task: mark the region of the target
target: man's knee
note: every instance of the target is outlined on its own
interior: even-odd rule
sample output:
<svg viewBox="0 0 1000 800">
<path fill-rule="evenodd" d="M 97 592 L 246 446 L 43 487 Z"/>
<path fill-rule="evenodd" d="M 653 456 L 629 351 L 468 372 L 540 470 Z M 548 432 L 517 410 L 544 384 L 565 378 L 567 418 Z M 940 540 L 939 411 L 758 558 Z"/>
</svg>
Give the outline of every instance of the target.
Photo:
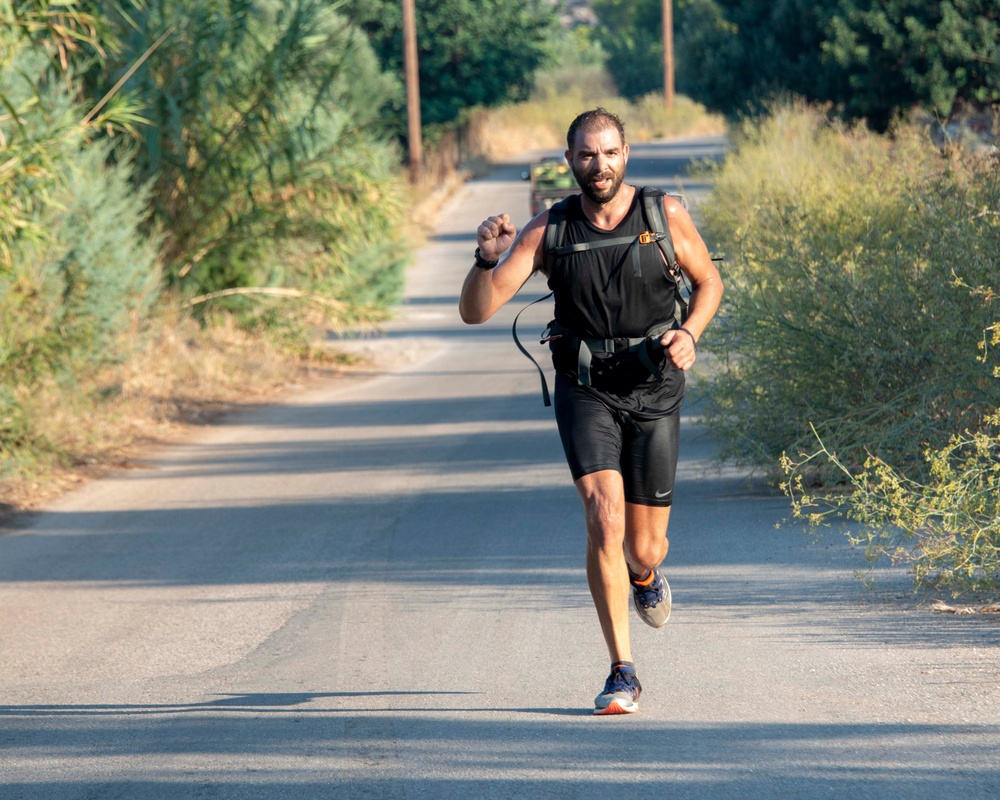
<svg viewBox="0 0 1000 800">
<path fill-rule="evenodd" d="M 629 504 L 627 510 L 625 549 L 626 559 L 634 570 L 646 570 L 657 567 L 667 555 L 669 543 L 666 536 L 670 518 L 671 507 L 658 507 Z"/>
<path fill-rule="evenodd" d="M 603 496 L 595 496 L 584 500 L 588 534 L 593 543 L 601 545 L 616 544 L 620 547 L 623 540 L 625 531 L 624 518 L 624 503 L 614 498 Z"/>
<path fill-rule="evenodd" d="M 577 482 L 585 512 L 588 536 L 591 543 L 599 547 L 621 547 L 625 533 L 625 502 L 620 483 L 608 476 L 586 476 Z"/>
<path fill-rule="evenodd" d="M 663 533 L 657 532 L 654 535 L 628 538 L 625 543 L 625 551 L 626 559 L 631 567 L 646 570 L 657 568 L 666 556 L 669 548 L 669 541 Z"/>
</svg>

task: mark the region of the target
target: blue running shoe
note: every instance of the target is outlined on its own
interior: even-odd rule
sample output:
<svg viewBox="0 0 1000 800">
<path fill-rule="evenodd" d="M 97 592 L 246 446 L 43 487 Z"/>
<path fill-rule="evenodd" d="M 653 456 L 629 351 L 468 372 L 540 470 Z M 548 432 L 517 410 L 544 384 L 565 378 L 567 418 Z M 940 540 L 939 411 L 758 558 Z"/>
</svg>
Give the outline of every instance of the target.
<svg viewBox="0 0 1000 800">
<path fill-rule="evenodd" d="M 648 625 L 655 628 L 662 628 L 670 617 L 672 600 L 670 588 L 666 580 L 658 570 L 654 569 L 644 582 L 631 581 L 633 589 L 633 604 L 640 618 Z"/>
<path fill-rule="evenodd" d="M 616 663 L 612 668 L 602 693 L 595 698 L 595 715 L 606 715 L 635 713 L 638 709 L 638 700 L 642 689 L 632 664 L 626 663 Z"/>
</svg>

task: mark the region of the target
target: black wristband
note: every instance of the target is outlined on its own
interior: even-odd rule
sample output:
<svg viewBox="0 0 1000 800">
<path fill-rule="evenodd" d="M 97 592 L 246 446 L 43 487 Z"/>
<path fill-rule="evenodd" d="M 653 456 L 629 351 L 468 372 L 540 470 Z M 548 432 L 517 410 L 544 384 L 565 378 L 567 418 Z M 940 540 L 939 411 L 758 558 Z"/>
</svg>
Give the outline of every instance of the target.
<svg viewBox="0 0 1000 800">
<path fill-rule="evenodd" d="M 696 347 L 697 346 L 697 342 L 695 338 L 691 332 L 687 329 L 681 325 L 677 330 L 685 332 L 692 340 L 692 344 Z"/>
<path fill-rule="evenodd" d="M 500 260 L 489 261 L 484 259 L 481 255 L 480 249 L 478 246 L 475 251 L 475 266 L 480 269 L 486 270 L 490 270 L 496 267 Z"/>
</svg>

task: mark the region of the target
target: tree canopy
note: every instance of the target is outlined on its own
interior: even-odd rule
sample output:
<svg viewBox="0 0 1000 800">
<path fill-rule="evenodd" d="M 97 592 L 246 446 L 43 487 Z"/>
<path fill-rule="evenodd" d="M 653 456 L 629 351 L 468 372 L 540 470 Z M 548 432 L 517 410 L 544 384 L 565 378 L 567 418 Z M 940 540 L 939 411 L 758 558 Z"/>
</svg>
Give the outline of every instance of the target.
<svg viewBox="0 0 1000 800">
<path fill-rule="evenodd" d="M 608 63 L 620 95 L 632 100 L 663 88 L 663 58 L 662 5 L 661 0 L 593 0 L 592 7 L 600 20 L 595 36 L 608 55 Z"/>
<path fill-rule="evenodd" d="M 850 115 L 869 117 L 877 127 L 884 127 L 893 111 L 918 102 L 937 114 L 945 117 L 962 104 L 984 105 L 1000 101 L 1000 6 L 993 0 L 950 0 L 928 4 L 919 0 L 842 0 L 828 27 L 824 50 L 825 59 L 842 74 L 838 96 L 831 98 L 843 103 Z"/>
<path fill-rule="evenodd" d="M 732 115 L 755 111 L 774 96 L 793 94 L 811 100 L 832 103 L 850 118 L 865 118 L 876 129 L 885 129 L 894 115 L 917 104 L 944 118 L 967 106 L 982 106 L 1000 102 L 1000 6 L 993 0 L 947 0 L 931 3 L 912 0 L 675 0 L 675 33 L 678 89 L 711 109 Z M 610 65 L 621 94 L 631 98 L 662 87 L 662 0 L 593 0 L 599 18 L 598 38 L 610 57 Z"/>
<path fill-rule="evenodd" d="M 478 105 L 489 106 L 527 98 L 531 90 L 535 71 L 544 63 L 557 19 L 554 5 L 543 0 L 440 0 L 434 3 L 416 3 L 416 15 L 422 121 L 427 126 L 455 120 L 464 109 Z M 403 67 L 402 13 L 400 0 L 348 0 L 342 11 L 366 31 L 386 70 L 402 75 Z"/>
</svg>

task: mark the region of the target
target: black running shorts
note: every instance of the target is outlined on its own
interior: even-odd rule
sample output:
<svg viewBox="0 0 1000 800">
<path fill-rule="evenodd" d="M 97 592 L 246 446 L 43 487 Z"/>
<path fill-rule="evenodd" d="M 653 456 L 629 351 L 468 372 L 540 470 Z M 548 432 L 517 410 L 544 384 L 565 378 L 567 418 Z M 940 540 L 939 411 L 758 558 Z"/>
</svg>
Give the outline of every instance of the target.
<svg viewBox="0 0 1000 800">
<path fill-rule="evenodd" d="M 666 417 L 650 420 L 635 419 L 626 412 L 611 408 L 572 379 L 557 372 L 555 383 L 554 407 L 559 433 L 574 482 L 585 475 L 604 470 L 613 470 L 622 473 L 626 501 L 638 505 L 665 507 L 672 504 L 678 452 L 680 421 L 679 410 Z"/>
</svg>

